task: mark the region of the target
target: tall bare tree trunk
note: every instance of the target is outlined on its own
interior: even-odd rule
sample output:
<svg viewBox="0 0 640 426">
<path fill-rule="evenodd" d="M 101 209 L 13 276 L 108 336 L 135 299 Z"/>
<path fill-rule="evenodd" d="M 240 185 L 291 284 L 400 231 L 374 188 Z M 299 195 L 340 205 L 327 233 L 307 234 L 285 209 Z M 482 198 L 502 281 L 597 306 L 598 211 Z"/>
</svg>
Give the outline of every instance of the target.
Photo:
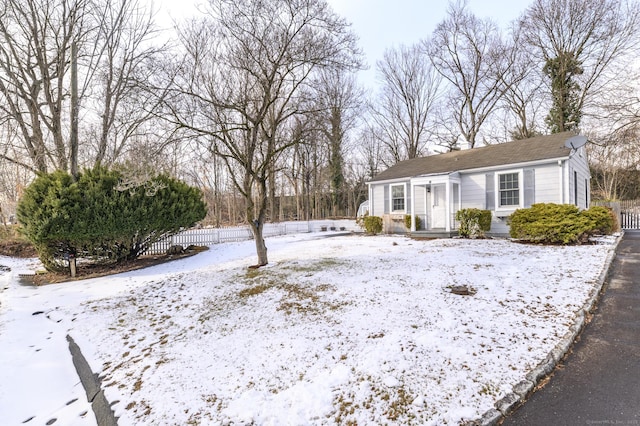
<svg viewBox="0 0 640 426">
<path fill-rule="evenodd" d="M 79 109 L 78 86 L 77 57 L 77 43 L 72 41 L 71 48 L 71 117 L 70 140 L 70 173 L 73 179 L 77 179 L 78 175 L 78 119 Z"/>
</svg>

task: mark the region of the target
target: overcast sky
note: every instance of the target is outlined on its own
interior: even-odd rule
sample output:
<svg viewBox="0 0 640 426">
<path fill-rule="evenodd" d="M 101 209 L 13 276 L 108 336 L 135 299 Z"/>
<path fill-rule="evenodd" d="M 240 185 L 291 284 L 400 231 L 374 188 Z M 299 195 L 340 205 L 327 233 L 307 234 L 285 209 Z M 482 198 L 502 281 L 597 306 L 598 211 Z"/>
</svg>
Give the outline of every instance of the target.
<svg viewBox="0 0 640 426">
<path fill-rule="evenodd" d="M 385 49 L 403 44 L 409 45 L 429 36 L 439 22 L 445 18 L 449 0 L 327 0 L 336 12 L 352 23 L 354 32 L 358 35 L 361 47 L 365 54 L 370 69 L 362 73 L 361 79 L 365 85 L 372 86 L 375 81 L 375 63 L 382 58 Z M 481 18 L 489 17 L 498 23 L 501 28 L 506 29 L 512 21 L 520 15 L 533 0 L 468 0 L 468 6 L 472 12 Z M 156 0 L 155 5 L 160 8 L 160 20 L 168 15 L 177 19 L 187 16 L 195 9 L 194 5 L 206 2 L 206 0 Z"/>
<path fill-rule="evenodd" d="M 328 0 L 336 12 L 352 23 L 354 32 L 359 36 L 361 46 L 364 51 L 371 69 L 364 73 L 364 82 L 370 84 L 376 76 L 374 70 L 376 61 L 382 59 L 385 49 L 403 44 L 410 45 L 429 36 L 439 22 L 445 18 L 449 2 L 445 0 Z M 518 17 L 533 0 L 468 0 L 468 6 L 475 15 L 481 18 L 491 17 L 501 28 L 506 29 L 512 20 Z"/>
</svg>

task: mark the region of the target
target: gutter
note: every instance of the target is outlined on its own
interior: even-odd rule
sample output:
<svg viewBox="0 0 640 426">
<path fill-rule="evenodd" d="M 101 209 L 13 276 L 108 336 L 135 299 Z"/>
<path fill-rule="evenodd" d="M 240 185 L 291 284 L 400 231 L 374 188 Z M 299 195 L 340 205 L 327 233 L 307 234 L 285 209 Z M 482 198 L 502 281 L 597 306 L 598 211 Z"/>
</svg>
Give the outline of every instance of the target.
<svg viewBox="0 0 640 426">
<path fill-rule="evenodd" d="M 470 169 L 446 171 L 446 172 L 429 173 L 410 176 L 404 176 L 390 179 L 378 180 L 372 180 L 365 182 L 367 185 L 391 183 L 409 180 L 419 177 L 440 176 L 455 173 L 466 174 L 487 172 L 491 171 L 502 170 L 506 167 L 511 168 L 522 168 L 532 166 L 548 164 L 552 164 L 559 161 L 565 161 L 570 159 L 570 156 L 564 156 L 562 157 L 556 157 L 540 160 L 516 163 L 507 163 L 499 165 L 474 168 Z"/>
</svg>

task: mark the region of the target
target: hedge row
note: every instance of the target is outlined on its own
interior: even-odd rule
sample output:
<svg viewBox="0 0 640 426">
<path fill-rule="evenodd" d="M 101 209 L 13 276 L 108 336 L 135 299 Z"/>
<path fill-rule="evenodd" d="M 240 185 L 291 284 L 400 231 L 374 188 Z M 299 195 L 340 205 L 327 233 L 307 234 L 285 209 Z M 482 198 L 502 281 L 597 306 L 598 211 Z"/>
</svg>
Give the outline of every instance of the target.
<svg viewBox="0 0 640 426">
<path fill-rule="evenodd" d="M 577 206 L 566 204 L 540 203 L 533 205 L 529 208 L 516 210 L 509 218 L 510 236 L 515 239 L 545 244 L 573 244 L 585 242 L 592 234 L 609 234 L 614 230 L 616 223 L 615 216 L 611 210 L 601 206 L 596 206 L 580 211 Z"/>
</svg>

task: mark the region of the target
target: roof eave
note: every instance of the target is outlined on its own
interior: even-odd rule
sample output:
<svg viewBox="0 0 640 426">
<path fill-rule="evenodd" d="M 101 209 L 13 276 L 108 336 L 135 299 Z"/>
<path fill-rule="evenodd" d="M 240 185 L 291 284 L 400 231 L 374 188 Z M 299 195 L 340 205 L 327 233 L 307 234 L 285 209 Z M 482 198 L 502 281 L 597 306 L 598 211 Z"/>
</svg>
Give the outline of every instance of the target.
<svg viewBox="0 0 640 426">
<path fill-rule="evenodd" d="M 569 155 L 558 157 L 551 157 L 546 159 L 527 161 L 528 162 L 510 163 L 493 166 L 480 167 L 476 168 L 462 170 L 458 171 L 465 174 L 472 173 L 477 173 L 487 171 L 494 171 L 502 169 L 506 169 L 519 168 L 527 167 L 552 163 L 559 161 L 565 161 L 570 159 Z"/>
<path fill-rule="evenodd" d="M 383 184 L 410 180 L 417 177 L 439 176 L 444 175 L 458 173 L 462 174 L 477 173 L 488 171 L 494 171 L 503 169 L 507 169 L 527 167 L 562 161 L 570 160 L 570 154 L 558 157 L 552 157 L 544 159 L 515 163 L 508 163 L 499 165 L 457 170 L 437 173 L 431 173 L 409 176 L 380 180 L 373 180 L 366 182 L 367 185 L 376 184 Z"/>
</svg>

